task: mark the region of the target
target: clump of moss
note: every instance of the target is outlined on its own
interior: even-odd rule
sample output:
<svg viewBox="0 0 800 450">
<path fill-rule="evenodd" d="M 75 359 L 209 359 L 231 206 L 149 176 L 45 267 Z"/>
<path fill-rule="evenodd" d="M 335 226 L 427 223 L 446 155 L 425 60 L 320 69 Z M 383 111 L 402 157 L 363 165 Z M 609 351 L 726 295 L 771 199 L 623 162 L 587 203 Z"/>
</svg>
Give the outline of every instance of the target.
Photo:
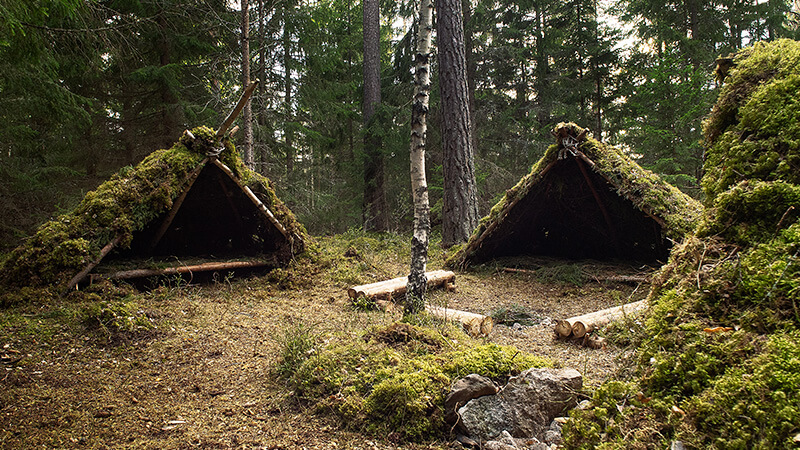
<svg viewBox="0 0 800 450">
<path fill-rule="evenodd" d="M 619 427 L 595 427 L 605 417 L 601 403 L 575 416 L 574 438 L 566 437 L 570 447 L 581 447 L 587 441 L 598 447 L 623 448 L 622 441 L 630 447 L 665 446 L 675 438 L 694 448 L 793 448 L 798 431 L 800 369 L 797 343 L 800 331 L 800 168 L 798 161 L 800 137 L 800 104 L 795 97 L 800 69 L 800 43 L 786 40 L 759 44 L 738 54 L 719 99 L 704 129 L 707 152 L 703 182 L 708 207 L 693 234 L 673 249 L 669 261 L 654 282 L 648 298 L 650 303 L 638 359 L 636 386 L 649 401 L 636 412 L 614 418 Z M 638 433 L 641 428 L 655 429 L 655 433 Z M 648 418 L 644 426 L 634 418 Z"/>
<path fill-rule="evenodd" d="M 737 54 L 719 98 L 710 116 L 704 123 L 704 131 L 707 148 L 705 169 L 706 173 L 701 183 L 709 200 L 713 200 L 720 193 L 744 180 L 756 180 L 769 181 L 781 180 L 795 184 L 800 183 L 800 99 L 796 96 L 800 85 L 800 43 L 786 39 L 768 43 L 759 43 Z"/>
<path fill-rule="evenodd" d="M 454 328 L 433 329 L 402 323 L 369 332 L 361 340 L 331 343 L 324 346 L 315 345 L 303 352 L 304 358 L 291 373 L 283 373 L 299 397 L 311 402 L 318 410 L 335 414 L 351 427 L 359 430 L 381 434 L 393 433 L 406 440 L 417 441 L 435 439 L 445 435 L 444 410 L 444 399 L 452 382 L 471 373 L 476 373 L 499 380 L 531 367 L 543 367 L 553 365 L 549 361 L 520 352 L 513 348 L 494 344 L 476 345 Z"/>
<path fill-rule="evenodd" d="M 299 236 L 294 252 L 301 253 L 304 249 L 305 231 L 292 214 L 277 198 L 267 179 L 245 168 L 232 143 L 227 140 L 217 141 L 213 130 L 207 127 L 199 127 L 192 130 L 193 139 L 185 133 L 171 149 L 156 150 L 135 167 L 125 167 L 93 191 L 88 193 L 73 211 L 44 224 L 38 231 L 10 254 L 0 268 L 0 284 L 8 287 L 64 285 L 90 262 L 97 259 L 102 248 L 117 236 L 121 236 L 120 249 L 129 246 L 134 232 L 141 230 L 151 221 L 168 210 L 183 189 L 193 169 L 205 158 L 208 151 L 222 147 L 219 158 L 256 191 L 290 233 Z"/>
</svg>

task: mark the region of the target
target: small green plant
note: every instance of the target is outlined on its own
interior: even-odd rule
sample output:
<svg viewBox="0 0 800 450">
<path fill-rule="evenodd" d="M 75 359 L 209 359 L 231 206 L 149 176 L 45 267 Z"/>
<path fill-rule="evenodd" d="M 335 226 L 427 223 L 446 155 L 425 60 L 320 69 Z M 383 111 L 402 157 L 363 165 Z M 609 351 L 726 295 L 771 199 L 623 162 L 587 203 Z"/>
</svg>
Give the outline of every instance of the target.
<svg viewBox="0 0 800 450">
<path fill-rule="evenodd" d="M 491 312 L 491 316 L 497 324 L 511 324 L 518 323 L 521 325 L 530 326 L 539 323 L 540 319 L 536 314 L 530 312 L 524 307 L 518 304 L 513 304 L 509 306 L 500 307 Z"/>
<path fill-rule="evenodd" d="M 353 300 L 352 305 L 355 310 L 360 311 L 373 311 L 377 309 L 377 305 L 374 300 L 365 296 L 358 296 Z"/>
<path fill-rule="evenodd" d="M 299 368 L 315 352 L 316 338 L 311 327 L 301 322 L 298 322 L 287 328 L 279 339 L 279 343 L 281 348 L 279 360 L 276 367 L 276 371 L 278 376 L 283 379 L 289 379 L 296 373 Z"/>
<path fill-rule="evenodd" d="M 96 297 L 92 303 L 83 310 L 84 321 L 89 327 L 93 327 L 101 329 L 109 335 L 121 333 L 127 333 L 145 330 L 153 328 L 153 324 L 143 311 L 139 310 L 137 305 L 130 301 L 124 300 L 100 300 L 100 297 L 95 294 L 89 294 L 88 297 Z"/>
</svg>

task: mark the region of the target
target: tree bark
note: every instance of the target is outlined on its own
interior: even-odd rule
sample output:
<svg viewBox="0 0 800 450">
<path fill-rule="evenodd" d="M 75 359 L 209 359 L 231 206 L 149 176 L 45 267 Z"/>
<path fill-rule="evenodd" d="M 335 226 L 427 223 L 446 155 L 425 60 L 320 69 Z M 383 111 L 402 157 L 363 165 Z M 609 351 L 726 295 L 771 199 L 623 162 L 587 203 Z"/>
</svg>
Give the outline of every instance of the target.
<svg viewBox="0 0 800 450">
<path fill-rule="evenodd" d="M 241 29 L 242 68 L 242 85 L 244 90 L 250 86 L 250 61 L 249 38 L 249 0 L 241 0 Z M 252 115 L 251 103 L 247 102 L 244 107 L 242 118 L 244 140 L 242 151 L 245 165 L 250 169 L 254 169 L 253 140 Z"/>
<path fill-rule="evenodd" d="M 414 206 L 414 226 L 410 270 L 408 280 L 405 307 L 405 314 L 415 314 L 425 309 L 425 293 L 427 284 L 426 273 L 430 228 L 430 213 L 425 164 L 425 154 L 427 123 L 427 115 L 429 107 L 430 77 L 430 60 L 433 7 L 432 0 L 421 0 L 418 27 L 414 95 L 412 104 L 411 125 L 410 172 Z"/>
<path fill-rule="evenodd" d="M 364 65 L 363 64 L 364 82 L 363 117 L 365 129 L 364 142 L 365 163 L 364 168 L 364 196 L 363 203 L 364 229 L 368 231 L 385 231 L 389 229 L 388 216 L 388 207 L 385 194 L 385 179 L 381 137 L 372 130 L 377 126 L 375 112 L 381 101 L 380 78 L 380 13 L 378 0 L 364 0 L 363 7 Z"/>
<path fill-rule="evenodd" d="M 289 6 L 285 5 L 283 11 L 283 36 L 282 40 L 283 44 L 284 88 L 284 109 L 285 107 L 284 134 L 285 158 L 287 187 L 291 190 L 294 184 L 293 179 L 295 154 L 294 149 L 294 135 L 292 127 L 293 117 L 292 99 L 293 93 L 293 84 L 291 76 L 292 67 L 291 38 L 288 21 L 289 15 Z"/>
<path fill-rule="evenodd" d="M 435 0 L 438 13 L 437 21 L 438 51 L 442 120 L 443 173 L 444 177 L 442 245 L 446 247 L 467 241 L 471 233 L 478 223 L 477 192 L 474 169 L 474 151 L 470 134 L 472 128 L 469 107 L 467 75 L 463 23 L 460 0 Z"/>
</svg>

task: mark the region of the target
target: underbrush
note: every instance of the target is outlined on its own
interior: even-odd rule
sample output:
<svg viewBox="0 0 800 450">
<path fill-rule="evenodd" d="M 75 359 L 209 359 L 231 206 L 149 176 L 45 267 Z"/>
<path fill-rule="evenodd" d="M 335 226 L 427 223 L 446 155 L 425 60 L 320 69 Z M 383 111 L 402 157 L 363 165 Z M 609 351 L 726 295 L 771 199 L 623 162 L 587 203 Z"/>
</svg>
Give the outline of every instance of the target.
<svg viewBox="0 0 800 450">
<path fill-rule="evenodd" d="M 393 435 L 398 439 L 414 441 L 438 439 L 448 435 L 444 420 L 444 400 L 453 382 L 471 373 L 477 373 L 504 383 L 507 378 L 528 368 L 552 366 L 552 362 L 508 347 L 494 344 L 482 344 L 467 337 L 460 328 L 450 324 L 433 322 L 428 316 L 418 316 L 411 321 L 422 321 L 427 327 L 403 322 L 386 327 L 370 329 L 357 339 L 344 339 L 326 343 L 311 338 L 308 328 L 300 324 L 283 339 L 281 356 L 276 374 L 286 381 L 297 397 L 311 405 L 316 411 L 338 417 L 343 425 L 358 431 L 379 435 Z"/>
</svg>

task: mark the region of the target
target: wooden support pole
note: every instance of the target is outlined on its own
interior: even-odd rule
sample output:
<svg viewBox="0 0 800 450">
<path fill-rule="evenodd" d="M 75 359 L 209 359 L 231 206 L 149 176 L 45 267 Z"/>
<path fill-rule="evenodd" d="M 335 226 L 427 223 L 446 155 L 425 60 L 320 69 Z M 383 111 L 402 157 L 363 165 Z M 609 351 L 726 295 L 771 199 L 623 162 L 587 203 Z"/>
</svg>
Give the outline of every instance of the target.
<svg viewBox="0 0 800 450">
<path fill-rule="evenodd" d="M 212 163 L 219 168 L 236 184 L 243 190 L 248 197 L 275 227 L 290 243 L 294 243 L 294 239 L 292 236 L 260 199 L 254 194 L 250 188 L 242 184 L 231 170 L 222 162 L 216 159 L 212 159 Z"/>
<path fill-rule="evenodd" d="M 143 278 L 153 276 L 158 276 L 212 271 L 229 270 L 275 266 L 277 265 L 276 261 L 257 260 L 255 261 L 212 262 L 196 265 L 171 267 L 159 269 L 137 269 L 122 271 L 106 274 L 94 274 L 92 279 L 130 279 Z"/>
<path fill-rule="evenodd" d="M 186 185 L 180 195 L 175 199 L 171 208 L 168 214 L 163 221 L 150 243 L 148 249 L 151 253 L 155 249 L 172 223 L 194 183 L 197 179 L 200 173 L 208 161 L 208 158 L 204 158 L 193 170 L 189 175 L 186 182 Z"/>
<path fill-rule="evenodd" d="M 221 138 L 241 112 L 250 98 L 258 84 L 259 80 L 256 79 L 246 88 L 234 109 L 231 112 L 226 118 L 218 130 L 216 134 L 217 139 Z"/>
<path fill-rule="evenodd" d="M 91 262 L 81 271 L 72 278 L 68 284 L 67 291 L 74 289 L 80 282 L 84 280 L 91 270 L 99 264 L 105 256 L 113 250 L 122 240 L 123 237 L 120 233 L 102 248 L 97 258 Z"/>
</svg>

